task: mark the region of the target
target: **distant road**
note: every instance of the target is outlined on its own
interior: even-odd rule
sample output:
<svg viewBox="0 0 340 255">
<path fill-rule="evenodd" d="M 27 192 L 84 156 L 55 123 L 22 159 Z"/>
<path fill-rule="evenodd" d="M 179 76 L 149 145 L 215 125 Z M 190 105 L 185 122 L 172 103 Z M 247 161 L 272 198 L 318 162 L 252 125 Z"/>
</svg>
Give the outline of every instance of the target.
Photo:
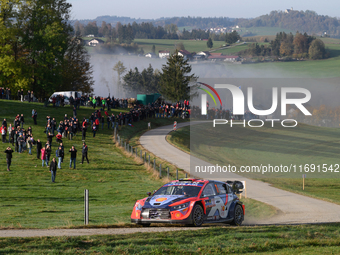
<svg viewBox="0 0 340 255">
<path fill-rule="evenodd" d="M 245 223 L 254 224 L 284 224 L 307 223 L 340 222 L 340 205 L 285 191 L 271 186 L 270 184 L 259 181 L 252 180 L 235 174 L 228 174 L 228 177 L 224 174 L 220 179 L 216 174 L 213 179 L 224 181 L 228 178 L 230 180 L 238 180 L 246 181 L 247 197 L 266 203 L 273 206 L 279 210 L 278 214 L 271 218 L 263 220 L 252 220 Z M 166 141 L 166 137 L 172 130 L 174 126 L 170 125 L 148 131 L 140 138 L 140 142 L 143 147 L 157 156 L 175 165 L 179 168 L 183 169 L 189 173 L 190 171 L 190 160 L 196 165 L 205 165 L 209 164 L 178 149 L 173 146 Z M 190 122 L 177 124 L 177 128 L 179 128 L 190 125 Z M 196 176 L 200 178 L 200 174 L 195 173 Z"/>
</svg>

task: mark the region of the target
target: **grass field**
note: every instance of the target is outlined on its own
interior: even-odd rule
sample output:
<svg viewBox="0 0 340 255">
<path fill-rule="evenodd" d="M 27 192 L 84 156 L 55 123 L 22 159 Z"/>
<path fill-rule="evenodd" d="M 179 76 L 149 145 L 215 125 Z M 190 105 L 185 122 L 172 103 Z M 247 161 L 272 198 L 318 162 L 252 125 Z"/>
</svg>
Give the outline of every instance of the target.
<svg viewBox="0 0 340 255">
<path fill-rule="evenodd" d="M 325 224 L 323 225 L 272 226 L 244 227 L 213 227 L 195 231 L 182 231 L 155 233 L 138 233 L 123 235 L 90 236 L 72 237 L 53 237 L 31 238 L 0 238 L 0 253 L 8 254 L 13 253 L 36 254 L 228 254 L 232 253 L 239 254 L 260 254 L 264 253 L 275 254 L 340 254 L 340 224 Z"/>
<path fill-rule="evenodd" d="M 65 157 L 62 169 L 57 171 L 56 183 L 51 183 L 49 168 L 41 166 L 41 160 L 36 159 L 36 148 L 32 149 L 33 155 L 14 153 L 12 163 L 11 172 L 6 172 L 6 163 L 3 151 L 9 144 L 0 143 L 0 151 L 3 155 L 0 161 L 0 228 L 34 228 L 67 227 L 83 225 L 84 205 L 84 189 L 89 189 L 90 199 L 90 225 L 101 225 L 126 224 L 130 222 L 130 214 L 135 201 L 146 196 L 146 192 L 155 190 L 163 184 L 164 180 L 159 180 L 152 172 L 146 170 L 144 164 L 123 152 L 122 148 L 117 148 L 113 142 L 113 130 L 108 130 L 105 122 L 104 130 L 100 130 L 94 139 L 88 131 L 86 142 L 89 148 L 89 156 L 90 164 L 81 165 L 81 151 L 82 143 L 80 133 L 72 140 L 63 139 L 65 150 Z M 62 108 L 43 107 L 43 104 L 0 100 L 0 117 L 7 118 L 8 124 L 13 122 L 15 115 L 23 113 L 25 117 L 24 129 L 32 125 L 34 138 L 46 143 L 46 138 L 43 132 L 47 115 L 55 117 L 57 121 L 63 119 L 65 113 L 72 116 L 72 108 L 68 107 Z M 134 146 L 137 145 L 139 137 L 147 128 L 147 122 L 135 123 L 135 127 L 124 127 L 120 133 L 121 137 Z M 69 169 L 69 162 L 70 156 L 68 151 L 73 144 L 78 151 L 76 170 Z M 93 110 L 89 108 L 82 108 L 77 111 L 79 119 L 88 118 Z M 258 202 L 250 200 L 245 202 L 248 209 L 254 208 L 254 217 L 257 213 Z M 152 120 L 152 127 L 173 123 L 173 120 Z M 30 114 L 33 107 L 38 113 L 38 126 L 34 125 Z M 273 213 L 272 207 L 262 204 L 263 210 L 268 212 L 267 216 Z M 53 138 L 52 149 L 52 157 L 54 156 L 57 144 Z M 171 164 L 158 160 L 157 163 L 162 162 L 163 169 Z M 115 114 L 123 109 L 111 111 Z M 180 171 L 180 177 L 184 177 L 184 173 Z M 172 179 L 174 179 L 174 171 L 172 171 Z"/>
<path fill-rule="evenodd" d="M 189 146 L 191 146 L 191 154 L 199 157 L 214 164 L 225 165 L 242 166 L 251 166 L 270 165 L 275 166 L 295 164 L 297 167 L 296 173 L 250 173 L 242 174 L 248 177 L 258 179 L 272 183 L 274 186 L 295 192 L 326 200 L 340 204 L 340 186 L 339 182 L 340 172 L 335 173 L 335 164 L 339 164 L 340 142 L 337 138 L 340 134 L 339 129 L 317 127 L 301 124 L 297 127 L 293 129 L 276 128 L 264 127 L 260 129 L 256 129 L 237 127 L 232 128 L 225 126 L 221 128 L 216 127 L 211 133 L 211 124 L 205 124 L 203 125 L 197 125 L 182 128 L 168 136 L 168 140 L 185 151 L 189 151 Z M 320 165 L 327 164 L 328 168 L 333 164 L 333 171 L 322 172 L 322 168 L 318 174 L 318 167 L 316 167 L 315 173 L 300 171 L 300 164 L 304 170 L 305 164 L 311 164 Z M 307 173 L 307 178 L 305 182 L 305 190 L 302 192 L 302 182 L 301 175 Z M 205 139 L 197 139 L 204 134 Z"/>
<path fill-rule="evenodd" d="M 90 197 L 90 223 L 95 225 L 124 223 L 128 223 L 132 207 L 137 198 L 144 196 L 147 191 L 158 188 L 163 182 L 153 179 L 142 164 L 124 156 L 120 149 L 116 148 L 112 141 L 112 131 L 105 126 L 104 131 L 100 130 L 94 139 L 89 131 L 86 140 L 89 150 L 89 156 L 90 164 L 80 165 L 82 143 L 80 133 L 71 141 L 63 138 L 65 149 L 65 159 L 61 170 L 57 170 L 56 183 L 51 183 L 49 169 L 41 166 L 41 160 L 36 159 L 36 149 L 33 147 L 33 155 L 14 153 L 11 172 L 6 172 L 4 156 L 0 162 L 0 195 L 0 227 L 24 227 L 45 228 L 50 227 L 79 225 L 83 223 L 83 205 L 84 189 L 89 189 Z M 0 115 L 7 118 L 8 122 L 12 123 L 14 115 L 23 113 L 26 118 L 24 127 L 32 126 L 35 139 L 40 138 L 44 144 L 47 140 L 43 132 L 47 114 L 59 120 L 63 119 L 64 114 L 72 115 L 72 108 L 68 107 L 56 109 L 42 107 L 42 104 L 31 104 L 0 100 Z M 73 144 L 78 151 L 76 171 L 68 168 L 70 157 L 68 151 Z M 81 108 L 78 112 L 79 119 L 90 116 L 92 109 L 88 108 Z M 38 126 L 33 125 L 31 114 L 33 107 L 38 113 Z M 55 154 L 56 146 L 55 139 L 53 139 L 52 148 L 52 158 Z M 0 143 L 0 151 L 4 151 L 7 144 Z M 136 189 L 136 183 L 138 183 L 138 189 Z M 118 110 L 113 112 L 117 114 Z"/>
<path fill-rule="evenodd" d="M 152 46 L 155 45 L 156 51 L 157 54 L 159 50 L 168 50 L 171 52 L 175 52 L 176 46 L 174 46 L 180 42 L 184 44 L 185 49 L 191 52 L 196 52 L 210 50 L 207 46 L 207 42 L 202 40 L 181 40 L 159 39 L 135 39 L 134 42 L 136 43 L 141 47 L 142 47 L 145 53 L 150 52 L 151 52 Z M 215 42 L 218 43 L 223 44 L 223 42 Z"/>
<path fill-rule="evenodd" d="M 252 36 L 264 36 L 275 35 L 280 32 L 291 33 L 291 31 L 294 35 L 296 32 L 289 29 L 285 29 L 277 27 L 254 27 L 246 28 L 242 27 L 238 29 L 237 28 L 238 33 L 242 36 L 246 37 L 247 32 L 252 34 Z"/>
</svg>

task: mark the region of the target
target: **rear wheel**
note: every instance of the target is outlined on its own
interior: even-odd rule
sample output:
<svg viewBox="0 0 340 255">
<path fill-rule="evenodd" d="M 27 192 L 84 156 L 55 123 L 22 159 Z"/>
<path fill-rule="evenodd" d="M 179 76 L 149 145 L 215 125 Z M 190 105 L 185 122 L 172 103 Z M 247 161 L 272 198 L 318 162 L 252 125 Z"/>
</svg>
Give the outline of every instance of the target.
<svg viewBox="0 0 340 255">
<path fill-rule="evenodd" d="M 204 220 L 204 212 L 202 207 L 198 204 L 196 204 L 193 209 L 192 214 L 192 226 L 198 227 L 202 225 Z"/>
<path fill-rule="evenodd" d="M 243 210 L 241 205 L 237 204 L 234 211 L 234 218 L 231 224 L 236 226 L 240 226 L 242 223 L 244 219 Z"/>
</svg>

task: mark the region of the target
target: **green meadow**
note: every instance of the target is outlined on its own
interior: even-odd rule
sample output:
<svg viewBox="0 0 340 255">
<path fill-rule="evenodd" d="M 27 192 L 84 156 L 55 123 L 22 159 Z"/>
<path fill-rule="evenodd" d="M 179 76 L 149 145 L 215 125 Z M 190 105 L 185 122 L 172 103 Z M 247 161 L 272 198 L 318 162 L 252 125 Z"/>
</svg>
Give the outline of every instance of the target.
<svg viewBox="0 0 340 255">
<path fill-rule="evenodd" d="M 295 254 L 340 254 L 340 224 L 321 224 L 319 225 L 271 226 L 237 227 L 223 227 L 219 226 L 206 228 L 194 231 L 182 231 L 151 233 L 139 233 L 120 235 L 83 236 L 77 237 L 47 237 L 25 238 L 0 238 L 0 253 L 7 254 L 119 254 L 235 254 L 284 254 L 288 255 Z"/>
</svg>

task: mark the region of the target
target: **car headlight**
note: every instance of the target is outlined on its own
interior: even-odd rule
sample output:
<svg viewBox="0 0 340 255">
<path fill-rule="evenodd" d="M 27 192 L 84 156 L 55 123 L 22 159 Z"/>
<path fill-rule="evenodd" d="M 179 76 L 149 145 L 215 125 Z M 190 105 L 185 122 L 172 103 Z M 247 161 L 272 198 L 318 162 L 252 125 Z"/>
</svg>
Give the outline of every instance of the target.
<svg viewBox="0 0 340 255">
<path fill-rule="evenodd" d="M 185 208 L 189 206 L 189 202 L 179 205 L 175 206 L 173 206 L 174 211 L 175 210 L 179 210 Z"/>
<path fill-rule="evenodd" d="M 136 202 L 136 210 L 142 210 L 142 205 L 138 202 Z"/>
</svg>

